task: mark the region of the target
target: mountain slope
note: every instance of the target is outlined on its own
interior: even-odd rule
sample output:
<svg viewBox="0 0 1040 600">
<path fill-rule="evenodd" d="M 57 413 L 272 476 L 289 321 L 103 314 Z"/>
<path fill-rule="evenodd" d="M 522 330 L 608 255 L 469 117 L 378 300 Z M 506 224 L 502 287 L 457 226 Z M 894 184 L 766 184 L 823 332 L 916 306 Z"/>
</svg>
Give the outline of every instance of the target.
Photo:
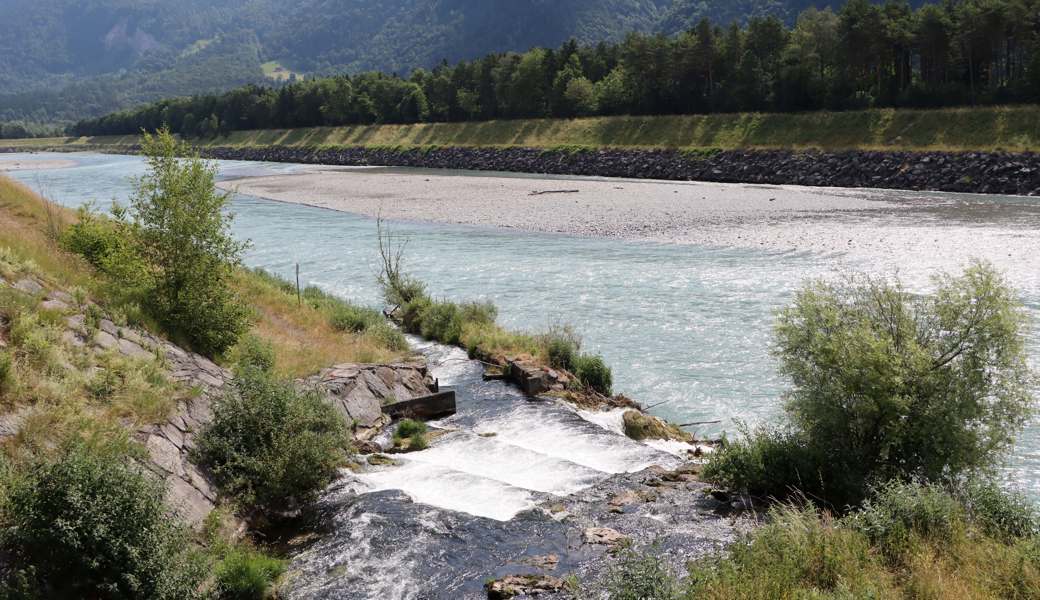
<svg viewBox="0 0 1040 600">
<path fill-rule="evenodd" d="M 559 45 L 571 37 L 586 43 L 615 40 L 632 31 L 676 33 L 706 17 L 723 24 L 771 13 L 791 22 L 804 7 L 829 4 L 819 0 L 345 0 L 92 0 L 1 0 L 0 13 L 0 120 L 64 121 L 97 115 L 159 97 L 202 93 L 265 80 L 260 65 L 271 60 L 298 74 L 370 70 L 407 73 L 416 68 L 473 58 L 487 53 Z"/>
</svg>

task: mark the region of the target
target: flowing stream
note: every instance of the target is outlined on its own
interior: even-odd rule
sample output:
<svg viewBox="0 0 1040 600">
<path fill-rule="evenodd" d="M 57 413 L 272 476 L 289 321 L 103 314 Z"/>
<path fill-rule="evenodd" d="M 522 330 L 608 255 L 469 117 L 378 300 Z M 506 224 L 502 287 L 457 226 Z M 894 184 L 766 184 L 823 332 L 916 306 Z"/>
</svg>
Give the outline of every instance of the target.
<svg viewBox="0 0 1040 600">
<path fill-rule="evenodd" d="M 656 408 L 651 412 L 679 422 L 722 420 L 722 424 L 699 429 L 701 436 L 734 431 L 737 419 L 754 425 L 778 418 L 784 385 L 768 352 L 774 311 L 787 304 L 804 281 L 853 269 L 885 274 L 897 270 L 911 289 L 927 290 L 935 269 L 955 270 L 960 266 L 924 252 L 869 262 L 846 253 L 790 252 L 611 240 L 450 225 L 394 223 L 395 231 L 410 237 L 408 270 L 429 284 L 434 295 L 455 300 L 488 299 L 500 307 L 500 322 L 509 327 L 539 331 L 558 321 L 572 324 L 582 335 L 587 349 L 603 354 L 615 372 L 615 389 Z M 480 381 L 479 367 L 459 351 L 412 340 L 429 358 L 442 384 L 458 386 L 460 413 L 435 425 L 452 430 L 426 450 L 402 457 L 402 465 L 344 479 L 329 492 L 322 504 L 342 526 L 298 562 L 311 577 L 300 578 L 295 595 L 302 597 L 422 597 L 431 590 L 476 594 L 483 577 L 497 574 L 501 565 L 537 551 L 560 553 L 562 562 L 584 560 L 567 551 L 566 535 L 556 522 L 528 509 L 548 499 L 582 493 L 613 475 L 676 462 L 668 447 L 639 444 L 619 434 L 618 413 L 585 414 L 553 403 L 529 402 L 501 383 Z M 233 202 L 235 235 L 252 240 L 245 263 L 289 277 L 299 262 L 302 281 L 368 305 L 379 305 L 375 224 L 370 218 L 238 195 Z M 133 177 L 144 173 L 139 157 L 63 153 L 76 167 L 17 171 L 10 174 L 67 206 L 127 200 Z M 1040 228 L 1040 201 L 1026 198 L 933 195 L 958 208 L 964 225 L 936 235 L 961 235 L 968 246 L 977 232 L 1005 234 L 1010 245 L 1021 228 Z M 1023 433 L 1005 472 L 1008 484 L 1040 501 L 1040 425 L 1033 423 Z M 1020 292 L 1029 312 L 1040 321 L 1040 250 L 1026 260 L 997 262 Z M 290 173 L 306 167 L 295 165 L 220 161 L 221 177 Z M 724 540 L 730 531 L 710 519 L 690 534 L 695 539 Z M 1040 329 L 1034 323 L 1028 341 L 1032 364 L 1040 366 Z M 881 221 L 864 224 L 894 235 L 907 235 L 894 224 Z M 944 217 L 923 215 L 920 225 L 941 225 Z M 910 193 L 884 192 L 886 200 L 898 202 Z M 53 156 L 17 155 L 27 161 Z"/>
</svg>

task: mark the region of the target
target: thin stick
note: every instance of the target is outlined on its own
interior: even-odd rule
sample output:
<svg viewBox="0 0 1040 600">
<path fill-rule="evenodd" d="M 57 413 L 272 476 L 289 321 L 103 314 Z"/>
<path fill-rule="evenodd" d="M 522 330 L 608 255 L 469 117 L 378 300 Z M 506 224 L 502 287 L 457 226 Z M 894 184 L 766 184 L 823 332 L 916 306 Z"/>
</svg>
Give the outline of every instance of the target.
<svg viewBox="0 0 1040 600">
<path fill-rule="evenodd" d="M 644 410 L 649 410 L 658 406 L 671 402 L 673 400 L 666 400 L 654 404 L 644 408 Z"/>
<path fill-rule="evenodd" d="M 713 420 L 711 421 L 706 421 L 686 423 L 678 425 L 678 427 L 683 427 L 699 425 L 713 424 L 717 424 L 722 422 L 722 420 Z"/>
<path fill-rule="evenodd" d="M 302 305 L 302 298 L 300 286 L 299 271 L 300 273 L 299 264 L 300 263 L 296 263 L 295 267 L 296 275 L 296 288 L 298 299 L 298 305 Z"/>
</svg>

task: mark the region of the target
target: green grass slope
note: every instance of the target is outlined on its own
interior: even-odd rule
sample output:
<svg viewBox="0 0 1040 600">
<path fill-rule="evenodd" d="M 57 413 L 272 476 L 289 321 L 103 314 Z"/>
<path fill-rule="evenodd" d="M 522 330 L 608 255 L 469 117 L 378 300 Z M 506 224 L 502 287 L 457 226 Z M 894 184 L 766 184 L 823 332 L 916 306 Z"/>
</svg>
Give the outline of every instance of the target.
<svg viewBox="0 0 1040 600">
<path fill-rule="evenodd" d="M 885 109 L 863 111 L 784 114 L 743 113 L 739 114 L 675 116 L 624 116 L 575 119 L 541 119 L 454 123 L 429 123 L 398 125 L 364 125 L 343 127 L 276 130 L 237 131 L 225 137 L 195 141 L 202 146 L 253 146 L 276 145 L 311 147 L 335 145 L 354 146 L 469 146 L 492 147 L 515 146 L 551 148 L 562 146 L 649 148 L 737 148 L 843 150 L 848 149 L 978 151 L 1002 150 L 1020 152 L 1040 149 L 1040 106 L 1016 106 L 925 110 Z M 121 145 L 137 143 L 136 136 L 107 137 L 2 141 L 0 146 L 34 148 L 53 146 Z"/>
</svg>

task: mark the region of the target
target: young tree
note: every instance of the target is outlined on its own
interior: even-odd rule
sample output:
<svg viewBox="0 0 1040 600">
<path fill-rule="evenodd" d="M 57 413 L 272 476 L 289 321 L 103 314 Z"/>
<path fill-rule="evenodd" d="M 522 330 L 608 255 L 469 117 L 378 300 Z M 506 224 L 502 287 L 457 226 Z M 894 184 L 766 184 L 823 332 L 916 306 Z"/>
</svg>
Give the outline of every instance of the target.
<svg viewBox="0 0 1040 600">
<path fill-rule="evenodd" d="M 843 284 L 815 283 L 799 293 L 793 306 L 781 312 L 776 328 L 776 350 L 781 372 L 791 378 L 793 385 L 786 408 L 795 425 L 814 443 L 828 449 L 831 459 L 866 477 L 940 479 L 967 471 L 990 468 L 1008 447 L 1033 410 L 1023 338 L 1024 315 L 1012 289 L 990 265 L 976 263 L 961 276 L 939 278 L 936 294 L 929 296 L 912 295 L 897 284 L 871 279 Z"/>
<path fill-rule="evenodd" d="M 944 276 L 936 280 L 937 292 L 928 296 L 912 294 L 896 283 L 870 278 L 810 285 L 798 294 L 793 305 L 778 314 L 775 351 L 781 370 L 794 384 L 787 397 L 788 428 L 756 431 L 745 440 L 729 444 L 714 456 L 704 476 L 730 488 L 762 496 L 802 495 L 839 509 L 862 501 L 872 484 L 893 480 L 943 483 L 968 475 L 992 473 L 1035 408 L 1030 391 L 1034 378 L 1027 366 L 1024 345 L 1024 313 L 1011 288 L 991 266 L 979 262 L 957 277 Z"/>
<path fill-rule="evenodd" d="M 142 255 L 152 270 L 155 283 L 152 291 L 150 308 L 157 319 L 175 333 L 184 336 L 200 353 L 217 354 L 232 346 L 248 326 L 247 311 L 236 299 L 229 285 L 233 267 L 239 264 L 241 253 L 247 244 L 235 240 L 230 231 L 231 215 L 224 212 L 231 194 L 217 192 L 215 185 L 216 165 L 203 160 L 174 138 L 166 128 L 154 135 L 144 134 L 143 149 L 150 172 L 136 181 L 129 212 Z"/>
</svg>

